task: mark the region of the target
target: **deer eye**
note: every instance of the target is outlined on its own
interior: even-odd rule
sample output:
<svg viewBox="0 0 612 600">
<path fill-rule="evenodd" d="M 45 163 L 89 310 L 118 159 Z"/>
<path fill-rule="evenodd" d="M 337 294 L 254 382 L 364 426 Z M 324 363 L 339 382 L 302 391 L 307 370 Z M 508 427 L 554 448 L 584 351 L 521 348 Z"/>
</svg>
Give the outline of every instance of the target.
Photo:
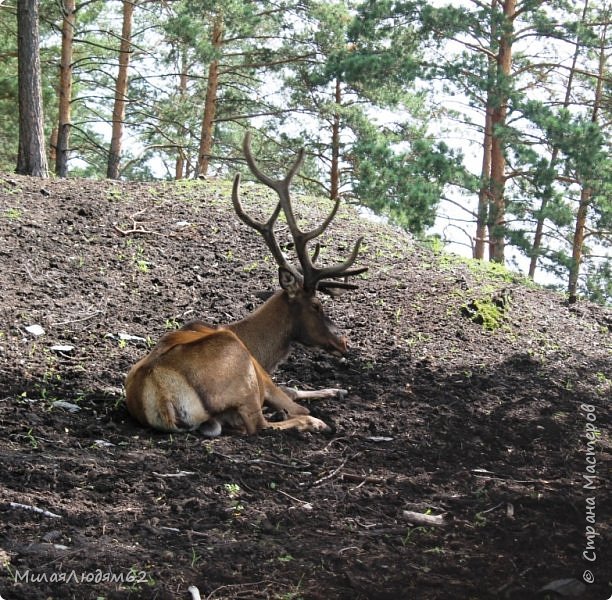
<svg viewBox="0 0 612 600">
<path fill-rule="evenodd" d="M 322 313 L 323 309 L 321 302 L 319 300 L 315 300 L 312 302 L 312 306 L 315 311 L 320 313 L 321 311 Z"/>
</svg>

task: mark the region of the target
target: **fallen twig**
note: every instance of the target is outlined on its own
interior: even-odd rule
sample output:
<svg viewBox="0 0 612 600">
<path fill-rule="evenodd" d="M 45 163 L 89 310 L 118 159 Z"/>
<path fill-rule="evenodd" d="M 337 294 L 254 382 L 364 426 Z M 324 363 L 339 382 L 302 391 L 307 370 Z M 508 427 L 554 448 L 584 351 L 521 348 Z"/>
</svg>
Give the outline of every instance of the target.
<svg viewBox="0 0 612 600">
<path fill-rule="evenodd" d="M 113 224 L 113 228 L 119 233 L 124 236 L 135 234 L 144 234 L 161 235 L 165 235 L 155 231 L 148 230 L 138 224 L 135 218 L 143 213 L 147 210 L 146 208 L 141 210 L 134 213 L 129 217 L 132 222 L 132 229 L 122 230 L 117 224 Z"/>
<path fill-rule="evenodd" d="M 199 591 L 197 587 L 192 585 L 188 587 L 188 592 L 191 594 L 192 600 L 201 600 L 201 596 Z"/>
<path fill-rule="evenodd" d="M 235 588 L 248 588 L 261 585 L 266 583 L 264 580 L 259 582 L 248 583 L 240 584 L 229 584 L 223 585 L 215 589 L 207 596 L 205 600 L 211 600 L 219 591 Z"/>
<path fill-rule="evenodd" d="M 442 515 L 432 515 L 414 512 L 413 511 L 403 510 L 403 516 L 412 522 L 419 525 L 434 526 L 446 526 L 446 523 Z"/>
<path fill-rule="evenodd" d="M 341 474 L 341 479 L 348 481 L 360 483 L 384 484 L 388 482 L 390 478 L 374 477 L 375 476 L 362 475 L 355 473 L 345 472 Z"/>
<path fill-rule="evenodd" d="M 311 484 L 314 486 L 318 485 L 332 478 L 340 472 L 344 467 L 348 461 L 354 459 L 362 453 L 360 451 L 352 456 L 345 459 L 338 467 L 328 474 L 318 479 Z M 307 485 L 305 483 L 301 485 Z"/>
<path fill-rule="evenodd" d="M 176 473 L 165 473 L 152 472 L 153 475 L 162 478 L 177 478 L 195 475 L 195 472 L 187 471 L 182 471 L 182 470 Z"/>
<path fill-rule="evenodd" d="M 294 465 L 272 461 L 265 459 L 250 459 L 252 460 L 243 461 L 252 464 L 259 464 L 257 463 L 266 464 L 270 464 L 275 466 L 297 470 L 302 470 L 307 467 L 299 465 Z"/>
<path fill-rule="evenodd" d="M 100 314 L 103 314 L 104 311 L 100 310 L 95 310 L 94 312 L 86 316 L 80 318 L 69 320 L 59 322 L 55 322 L 51 323 L 51 326 L 54 327 L 66 325 L 68 324 L 80 322 L 88 320 Z"/>
<path fill-rule="evenodd" d="M 9 504 L 11 508 L 16 509 L 21 509 L 30 511 L 52 518 L 62 518 L 61 515 L 56 514 L 46 510 L 30 505 L 22 504 L 23 503 L 10 502 Z"/>
<path fill-rule="evenodd" d="M 304 462 L 300 465 L 290 464 L 263 459 L 259 458 L 255 459 L 250 459 L 246 460 L 241 458 L 237 458 L 229 455 L 223 454 L 215 450 L 212 454 L 219 456 L 233 463 L 238 464 L 269 464 L 285 468 L 297 470 L 302 470 L 309 467 L 311 464 Z"/>
<path fill-rule="evenodd" d="M 304 509 L 308 510 L 312 510 L 313 508 L 312 504 L 311 503 L 297 498 L 279 489 L 277 491 L 281 494 L 300 504 Z"/>
<path fill-rule="evenodd" d="M 336 443 L 336 442 L 349 440 L 349 436 L 341 436 L 343 437 L 338 437 L 333 439 L 321 449 L 314 452 L 312 453 L 314 454 L 327 453 L 327 452 L 332 444 Z"/>
<path fill-rule="evenodd" d="M 479 514 L 485 514 L 494 511 L 499 508 L 503 506 L 504 506 L 504 502 L 501 502 L 490 508 L 480 512 Z"/>
<path fill-rule="evenodd" d="M 27 263 L 25 263 L 24 266 L 26 272 L 29 278 L 32 282 L 36 284 L 38 283 L 33 276 L 29 268 Z"/>
<path fill-rule="evenodd" d="M 502 476 L 496 475 L 492 472 L 484 469 L 472 469 L 471 471 L 474 476 L 477 477 L 493 480 L 509 482 L 523 484 L 529 484 L 533 483 L 548 484 L 552 482 L 542 479 L 528 479 L 524 480 L 514 479 L 510 477 L 506 476 Z"/>
<path fill-rule="evenodd" d="M 113 229 L 119 233 L 124 236 L 128 236 L 134 234 L 143 234 L 164 235 L 160 233 L 148 230 L 142 228 L 137 228 L 135 223 L 132 229 L 126 230 L 119 228 L 117 224 L 113 224 Z"/>
</svg>

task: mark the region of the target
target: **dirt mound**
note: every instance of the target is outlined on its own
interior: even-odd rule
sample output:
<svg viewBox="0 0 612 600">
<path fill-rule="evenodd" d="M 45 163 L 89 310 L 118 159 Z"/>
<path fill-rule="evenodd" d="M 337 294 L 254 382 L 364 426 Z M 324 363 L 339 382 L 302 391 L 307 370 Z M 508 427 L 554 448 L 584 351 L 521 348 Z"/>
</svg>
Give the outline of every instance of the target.
<svg viewBox="0 0 612 600">
<path fill-rule="evenodd" d="M 352 345 L 346 360 L 298 348 L 276 374 L 276 381 L 304 388 L 339 387 L 349 390 L 346 398 L 310 404 L 312 412 L 335 428 L 328 436 L 269 431 L 253 437 L 226 436 L 210 441 L 197 434 L 169 436 L 142 429 L 126 414 L 121 385 L 128 368 L 166 331 L 196 317 L 217 324 L 241 318 L 259 303 L 257 292 L 275 287 L 276 271 L 257 236 L 231 213 L 228 182 L 130 183 L 38 180 L 7 175 L 0 178 L 0 419 L 2 470 L 0 489 L 0 596 L 6 599 L 189 598 L 187 587 L 195 584 L 205 598 L 351 599 L 542 598 L 548 584 L 579 590 L 581 598 L 601 600 L 611 595 L 612 559 L 610 547 L 610 311 L 587 303 L 568 309 L 561 296 L 529 286 L 505 272 L 426 250 L 393 228 L 371 224 L 344 208 L 323 240 L 322 261 L 343 257 L 357 235 L 366 235 L 362 263 L 371 265 L 358 290 L 325 305 Z M 274 200 L 248 184 L 243 194 L 251 212 L 272 210 Z M 300 213 L 313 223 L 329 210 L 328 202 L 300 199 Z M 414 524 L 405 511 L 444 516 L 444 527 Z"/>
</svg>

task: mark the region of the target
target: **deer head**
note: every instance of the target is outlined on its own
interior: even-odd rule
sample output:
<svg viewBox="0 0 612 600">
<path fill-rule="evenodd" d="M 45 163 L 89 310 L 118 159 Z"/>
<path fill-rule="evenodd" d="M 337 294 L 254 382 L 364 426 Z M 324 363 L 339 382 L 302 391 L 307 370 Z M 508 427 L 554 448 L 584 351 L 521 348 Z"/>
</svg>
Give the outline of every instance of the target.
<svg viewBox="0 0 612 600">
<path fill-rule="evenodd" d="M 266 222 L 258 222 L 245 213 L 239 197 L 240 174 L 236 175 L 233 186 L 232 199 L 235 211 L 243 222 L 261 234 L 279 267 L 279 280 L 283 293 L 277 298 L 285 303 L 290 315 L 291 339 L 307 345 L 320 347 L 345 353 L 347 348 L 346 338 L 340 336 L 334 324 L 324 313 L 317 291 L 333 295 L 339 290 L 356 289 L 356 285 L 348 282 L 348 278 L 365 272 L 368 267 L 351 268 L 357 258 L 363 237 L 357 240 L 349 256 L 344 262 L 326 267 L 319 267 L 315 265 L 321 247 L 317 242 L 311 255 L 308 245 L 323 233 L 335 217 L 340 203 L 338 198 L 326 219 L 317 227 L 309 231 L 303 231 L 298 227 L 291 201 L 289 189 L 292 181 L 303 163 L 304 149 L 300 150 L 296 159 L 283 179 L 275 179 L 263 173 L 252 155 L 249 133 L 244 138 L 243 148 L 246 160 L 253 175 L 262 183 L 276 192 L 279 198 L 278 204 Z M 281 210 L 285 216 L 299 263 L 299 269 L 290 264 L 281 249 L 274 232 L 274 227 Z"/>
</svg>

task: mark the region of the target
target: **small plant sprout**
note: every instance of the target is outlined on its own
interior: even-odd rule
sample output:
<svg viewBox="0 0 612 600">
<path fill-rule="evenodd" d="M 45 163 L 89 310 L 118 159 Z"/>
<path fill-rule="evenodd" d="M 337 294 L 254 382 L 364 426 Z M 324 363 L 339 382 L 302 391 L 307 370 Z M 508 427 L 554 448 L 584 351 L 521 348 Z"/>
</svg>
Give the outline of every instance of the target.
<svg viewBox="0 0 612 600">
<path fill-rule="evenodd" d="M 33 433 L 33 429 L 31 428 L 30 428 L 25 435 L 25 436 L 28 441 L 28 442 L 33 449 L 37 449 L 39 445 L 38 441 Z"/>
<path fill-rule="evenodd" d="M 244 506 L 238 499 L 241 492 L 242 491 L 239 485 L 234 483 L 225 483 L 224 487 L 231 501 L 230 505 L 230 509 L 234 517 L 239 517 L 244 510 Z"/>
<path fill-rule="evenodd" d="M 202 556 L 196 552 L 196 550 L 193 546 L 191 549 L 191 556 L 190 560 L 191 568 L 195 568 L 198 564 L 202 558 Z"/>
<path fill-rule="evenodd" d="M 17 208 L 9 208 L 4 211 L 4 215 L 8 220 L 13 221 L 17 220 L 21 218 L 22 214 L 21 210 Z"/>
<path fill-rule="evenodd" d="M 234 483 L 226 483 L 225 485 L 224 483 L 224 488 L 228 494 L 228 496 L 232 499 L 236 498 L 240 494 L 241 490 L 240 486 L 238 484 Z"/>
<path fill-rule="evenodd" d="M 294 557 L 291 555 L 287 553 L 282 555 L 281 554 L 278 558 L 278 561 L 282 563 L 288 563 L 294 560 Z"/>
<path fill-rule="evenodd" d="M 180 328 L 180 324 L 176 319 L 175 317 L 172 317 L 165 320 L 165 324 L 164 325 L 166 330 L 173 330 L 178 329 Z"/>
<path fill-rule="evenodd" d="M 144 260 L 140 259 L 136 261 L 136 265 L 139 271 L 143 273 L 148 273 L 149 271 L 149 263 Z"/>
</svg>

